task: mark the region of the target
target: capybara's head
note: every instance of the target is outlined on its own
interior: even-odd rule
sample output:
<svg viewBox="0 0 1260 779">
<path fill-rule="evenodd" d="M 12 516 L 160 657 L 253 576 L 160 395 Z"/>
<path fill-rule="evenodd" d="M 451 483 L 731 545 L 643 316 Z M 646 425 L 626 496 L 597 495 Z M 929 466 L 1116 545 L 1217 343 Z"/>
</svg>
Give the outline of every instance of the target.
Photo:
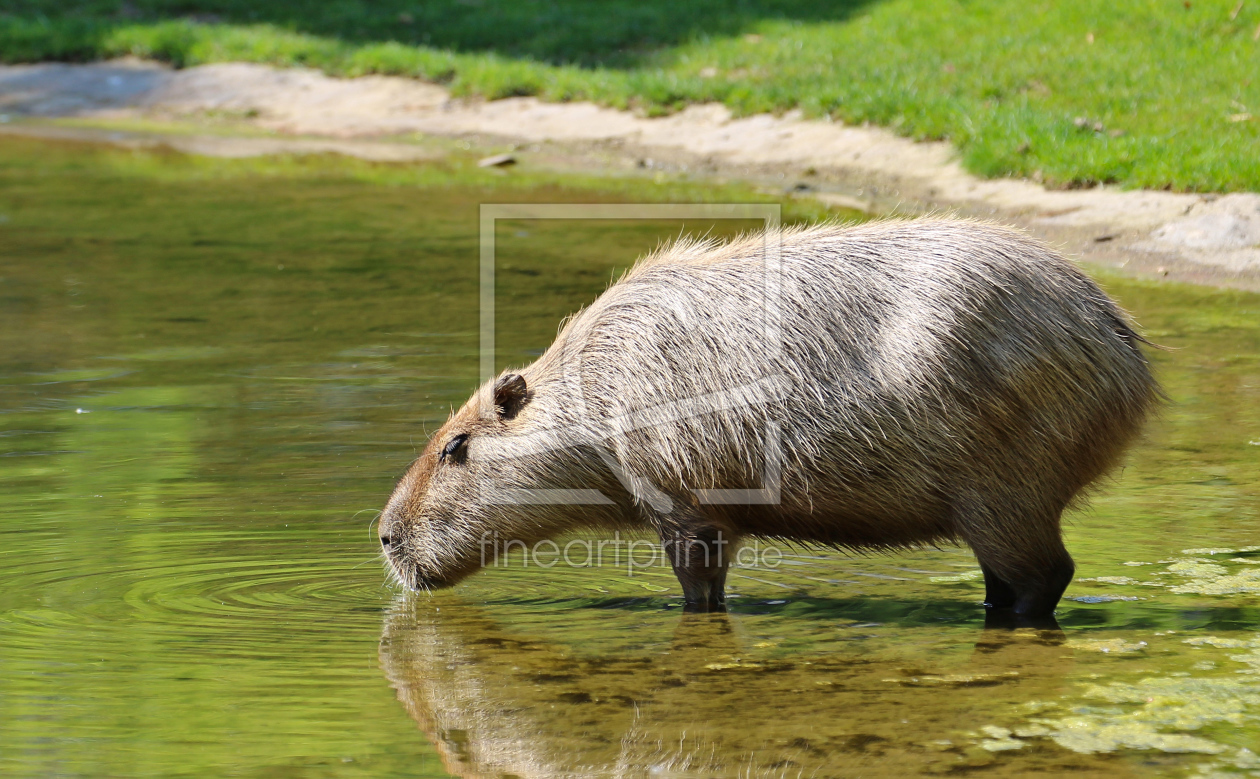
<svg viewBox="0 0 1260 779">
<path fill-rule="evenodd" d="M 381 516 L 378 527 L 383 553 L 400 582 L 412 589 L 432 589 L 452 585 L 481 567 L 493 564 L 511 543 L 530 545 L 592 519 L 592 514 L 564 500 L 546 499 L 568 489 L 607 485 L 590 483 L 589 459 L 580 457 L 578 437 L 565 425 L 520 373 L 507 373 L 479 389 L 434 435 L 396 487 Z"/>
</svg>

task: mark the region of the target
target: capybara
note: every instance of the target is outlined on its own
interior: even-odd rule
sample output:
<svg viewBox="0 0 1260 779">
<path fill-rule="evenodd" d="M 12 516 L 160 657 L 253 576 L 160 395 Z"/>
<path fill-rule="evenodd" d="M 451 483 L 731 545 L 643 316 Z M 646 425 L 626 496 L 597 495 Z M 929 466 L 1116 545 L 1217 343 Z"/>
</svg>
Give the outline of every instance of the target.
<svg viewBox="0 0 1260 779">
<path fill-rule="evenodd" d="M 1075 569 L 1061 539 L 1060 514 L 1117 461 L 1160 394 L 1136 334 L 1117 305 L 1070 262 L 1017 230 L 975 221 L 934 218 L 786 229 L 725 242 L 683 240 L 647 256 L 563 327 L 554 343 L 536 362 L 487 383 L 439 429 L 397 486 L 379 521 L 380 539 L 389 564 L 402 583 L 417 590 L 451 585 L 486 562 L 486 538 L 517 539 L 527 545 L 580 528 L 649 529 L 659 535 L 691 610 L 721 610 L 733 545 L 748 537 L 859 550 L 890 550 L 962 540 L 977 554 L 987 588 L 986 607 L 1017 619 L 1050 618 Z"/>
</svg>

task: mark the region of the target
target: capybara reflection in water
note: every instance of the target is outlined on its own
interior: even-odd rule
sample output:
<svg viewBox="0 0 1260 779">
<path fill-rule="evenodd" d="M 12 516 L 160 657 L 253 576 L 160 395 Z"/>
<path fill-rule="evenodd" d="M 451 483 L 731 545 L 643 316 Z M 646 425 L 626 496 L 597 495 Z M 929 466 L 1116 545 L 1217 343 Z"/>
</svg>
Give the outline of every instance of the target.
<svg viewBox="0 0 1260 779">
<path fill-rule="evenodd" d="M 725 242 L 683 240 L 647 256 L 565 326 L 537 362 L 488 382 L 438 430 L 394 491 L 379 522 L 381 541 L 389 564 L 403 584 L 418 589 L 451 585 L 484 564 L 488 536 L 534 542 L 581 528 L 649 529 L 660 536 L 691 610 L 720 610 L 734 543 L 747 538 L 813 543 L 848 549 L 885 550 L 961 541 L 972 547 L 983 570 L 989 609 L 1024 618 L 1049 618 L 1075 570 L 1061 539 L 1060 514 L 1118 460 L 1159 395 L 1136 334 L 1117 305 L 1072 263 L 1016 230 L 974 221 L 928 219 L 792 229 Z"/>
</svg>

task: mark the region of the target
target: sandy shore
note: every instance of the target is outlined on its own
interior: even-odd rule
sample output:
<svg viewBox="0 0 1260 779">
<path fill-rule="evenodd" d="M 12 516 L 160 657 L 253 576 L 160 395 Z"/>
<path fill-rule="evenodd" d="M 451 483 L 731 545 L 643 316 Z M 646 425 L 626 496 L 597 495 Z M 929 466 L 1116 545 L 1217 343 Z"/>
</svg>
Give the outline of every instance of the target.
<svg viewBox="0 0 1260 779">
<path fill-rule="evenodd" d="M 223 116 L 274 134 L 270 137 L 230 137 L 190 134 L 168 138 L 168 144 L 191 153 L 234 156 L 294 151 L 334 152 L 385 161 L 432 157 L 433 151 L 387 139 L 413 133 L 467 139 L 478 144 L 515 143 L 552 162 L 580 160 L 584 167 L 649 168 L 751 180 L 835 205 L 881 213 L 945 210 L 1019 224 L 1083 260 L 1125 269 L 1136 274 L 1260 290 L 1260 195 L 1249 193 L 1223 195 L 1121 190 L 1109 187 L 1055 192 L 1027 180 L 976 178 L 962 169 L 948 143 L 917 143 L 878 129 L 804 120 L 795 115 L 735 118 L 721 105 L 698 105 L 666 118 L 647 118 L 586 103 L 546 103 L 527 97 L 488 102 L 454 100 L 439 86 L 396 77 L 331 78 L 311 70 L 286 70 L 247 64 L 210 65 L 176 71 L 152 62 L 117 61 L 85 65 L 48 64 L 0 67 L 0 126 L 11 132 L 49 132 L 11 118 L 150 118 L 193 122 Z"/>
</svg>

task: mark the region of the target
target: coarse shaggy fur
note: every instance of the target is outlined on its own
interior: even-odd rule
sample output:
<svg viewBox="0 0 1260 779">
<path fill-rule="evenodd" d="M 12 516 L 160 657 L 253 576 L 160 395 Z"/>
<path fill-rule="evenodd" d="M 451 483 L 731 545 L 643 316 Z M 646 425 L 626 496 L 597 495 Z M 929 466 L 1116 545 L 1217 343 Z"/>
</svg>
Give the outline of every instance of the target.
<svg viewBox="0 0 1260 779">
<path fill-rule="evenodd" d="M 650 527 L 665 536 L 781 539 L 876 551 L 962 540 L 977 553 L 996 604 L 1046 612 L 1071 578 L 1071 561 L 1060 540 L 1060 513 L 1119 458 L 1160 393 L 1123 311 L 1072 263 L 1017 230 L 980 222 L 935 218 L 785 229 L 778 235 L 752 234 L 727 243 L 685 239 L 649 255 L 563 327 L 554 343 L 536 362 L 483 387 L 439 430 L 393 494 L 379 524 L 388 559 L 403 582 L 415 588 L 450 584 L 482 564 L 486 532 L 528 543 L 582 527 Z M 764 487 L 768 463 L 781 462 L 777 504 L 724 503 L 703 491 Z M 535 490 L 598 490 L 604 499 L 570 504 L 521 497 Z M 690 597 L 695 584 L 679 572 Z"/>
</svg>

